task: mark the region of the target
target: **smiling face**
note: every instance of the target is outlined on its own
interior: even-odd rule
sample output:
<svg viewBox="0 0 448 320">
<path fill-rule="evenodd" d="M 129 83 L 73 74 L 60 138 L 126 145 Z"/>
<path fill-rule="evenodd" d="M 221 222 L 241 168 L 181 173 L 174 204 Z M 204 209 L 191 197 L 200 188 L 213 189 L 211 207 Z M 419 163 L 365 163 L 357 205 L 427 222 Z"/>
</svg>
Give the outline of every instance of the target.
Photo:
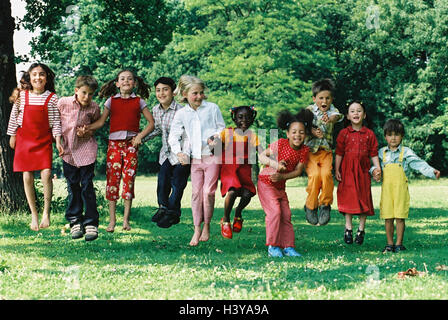
<svg viewBox="0 0 448 320">
<path fill-rule="evenodd" d="M 318 93 L 313 97 L 313 101 L 318 107 L 322 112 L 324 112 L 328 111 L 333 101 L 333 98 L 330 90 L 323 90 Z"/>
<path fill-rule="evenodd" d="M 29 72 L 30 76 L 30 82 L 32 86 L 34 94 L 35 93 L 43 93 L 45 90 L 45 86 L 47 82 L 47 74 L 44 69 L 40 66 L 38 66 L 34 68 Z"/>
<path fill-rule="evenodd" d="M 351 122 L 352 126 L 359 127 L 361 127 L 364 119 L 366 118 L 366 114 L 364 108 L 358 103 L 353 103 L 349 106 L 347 114 L 347 119 Z"/>
<path fill-rule="evenodd" d="M 193 84 L 187 92 L 184 91 L 182 94 L 187 100 L 190 106 L 191 107 L 196 110 L 202 103 L 205 97 L 203 85 L 202 87 L 200 84 Z"/>
<path fill-rule="evenodd" d="M 92 100 L 93 96 L 95 90 L 91 89 L 89 86 L 85 85 L 79 88 L 75 88 L 75 92 L 77 101 L 78 101 L 81 106 L 85 107 L 89 106 Z"/>
<path fill-rule="evenodd" d="M 134 88 L 136 83 L 135 80 L 134 75 L 129 71 L 123 71 L 118 75 L 118 79 L 116 83 L 117 88 L 119 88 L 121 94 L 130 94 Z"/>
<path fill-rule="evenodd" d="M 160 83 L 155 87 L 155 91 L 156 97 L 160 104 L 164 107 L 169 107 L 173 100 L 174 96 L 172 88 L 168 85 L 166 84 Z"/>
<path fill-rule="evenodd" d="M 305 128 L 304 124 L 300 122 L 295 122 L 291 123 L 289 128 L 286 133 L 290 146 L 294 149 L 299 149 L 303 143 L 306 135 Z"/>
<path fill-rule="evenodd" d="M 385 135 L 386 140 L 388 144 L 389 149 L 392 151 L 396 150 L 401 143 L 403 136 L 400 134 L 393 132 L 387 132 Z"/>
<path fill-rule="evenodd" d="M 239 108 L 236 113 L 234 121 L 237 127 L 243 131 L 247 130 L 252 124 L 253 122 L 253 113 L 248 110 L 248 109 L 244 107 L 245 108 Z"/>
</svg>

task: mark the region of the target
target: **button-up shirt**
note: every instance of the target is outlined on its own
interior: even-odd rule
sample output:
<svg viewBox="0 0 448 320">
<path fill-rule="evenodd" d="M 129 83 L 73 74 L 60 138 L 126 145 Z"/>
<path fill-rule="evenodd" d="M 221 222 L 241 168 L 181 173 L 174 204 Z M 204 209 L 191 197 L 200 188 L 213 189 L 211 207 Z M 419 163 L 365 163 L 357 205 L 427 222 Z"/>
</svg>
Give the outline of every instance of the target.
<svg viewBox="0 0 448 320">
<path fill-rule="evenodd" d="M 404 148 L 403 155 L 403 159 L 401 164 L 407 177 L 411 169 L 416 171 L 425 176 L 429 178 L 435 179 L 434 168 L 430 166 L 427 162 L 418 157 L 413 151 L 413 150 L 400 144 L 395 151 L 391 151 L 388 146 L 382 147 L 378 153 L 382 169 L 386 164 L 395 163 L 399 163 L 399 159 L 400 153 L 402 148 Z M 375 168 L 373 166 L 370 170 L 371 174 Z"/>
<path fill-rule="evenodd" d="M 176 155 L 180 152 L 182 152 L 180 141 L 183 133 L 185 130 L 190 146 L 190 156 L 195 159 L 201 159 L 202 155 L 210 155 L 212 154 L 207 142 L 208 138 L 215 135 L 219 135 L 221 131 L 225 128 L 225 123 L 218 105 L 204 100 L 200 106 L 195 110 L 187 104 L 185 107 L 177 111 L 173 119 L 168 141 L 172 151 Z"/>
<path fill-rule="evenodd" d="M 314 113 L 313 125 L 321 130 L 324 136 L 321 139 L 313 136 L 310 136 L 306 139 L 305 144 L 310 147 L 310 151 L 313 153 L 317 152 L 321 148 L 330 151 L 332 150 L 333 136 L 334 123 L 326 122 L 328 123 L 323 122 L 322 119 L 324 114 L 319 108 L 316 104 L 306 107 Z M 338 114 L 338 122 L 342 121 L 344 117 L 334 105 L 331 105 L 327 112 L 327 116 L 330 117 Z"/>
<path fill-rule="evenodd" d="M 160 151 L 159 158 L 159 164 L 161 165 L 168 159 L 171 165 L 175 165 L 179 163 L 179 162 L 175 153 L 171 152 L 171 148 L 168 142 L 168 139 L 173 119 L 176 112 L 184 107 L 173 100 L 169 107 L 165 110 L 160 103 L 152 108 L 152 113 L 154 118 L 155 126 L 154 131 L 141 140 L 145 142 L 159 135 L 163 136 L 162 137 L 162 147 Z M 186 136 L 184 133 L 182 141 L 186 142 Z M 189 154 L 189 151 L 185 150 L 182 152 Z M 185 147 L 181 148 L 184 149 Z"/>
<path fill-rule="evenodd" d="M 100 110 L 98 105 L 92 101 L 89 106 L 84 107 L 80 105 L 76 98 L 76 95 L 68 97 L 62 97 L 57 104 L 61 117 L 62 131 L 62 146 L 64 150 L 63 161 L 73 166 L 80 167 L 92 164 L 96 159 L 98 146 L 94 136 L 88 137 L 78 137 L 76 133 L 76 128 L 81 126 L 91 124 L 100 118 Z"/>
</svg>

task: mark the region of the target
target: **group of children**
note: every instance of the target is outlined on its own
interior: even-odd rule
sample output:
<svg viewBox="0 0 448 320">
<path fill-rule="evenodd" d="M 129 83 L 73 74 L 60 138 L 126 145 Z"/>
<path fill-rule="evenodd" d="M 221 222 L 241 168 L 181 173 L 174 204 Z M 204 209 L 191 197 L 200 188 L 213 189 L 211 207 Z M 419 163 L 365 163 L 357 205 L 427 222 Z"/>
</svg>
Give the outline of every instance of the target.
<svg viewBox="0 0 448 320">
<path fill-rule="evenodd" d="M 282 110 L 277 119 L 278 128 L 286 132 L 286 137 L 273 142 L 264 150 L 257 136 L 250 128 L 258 114 L 253 106 L 238 106 L 230 109 L 235 127 L 226 128 L 219 106 L 205 99 L 206 85 L 200 78 L 182 75 L 177 86 L 172 78 L 162 77 L 154 82 L 156 97 L 159 103 L 150 112 L 144 99 L 149 98 L 150 86 L 130 69 L 121 70 L 115 78 L 101 87 L 99 97 L 107 98 L 101 115 L 99 106 L 91 100 L 99 84 L 92 76 L 77 77 L 74 96 L 57 98 L 54 87 L 54 73 L 43 63 L 35 63 L 23 74 L 20 87 L 14 91 L 10 99 L 13 105 L 7 132 L 10 137 L 10 145 L 15 151 L 13 171 L 23 172 L 24 189 L 32 215 L 31 230 L 50 226 L 52 148 L 53 138 L 63 162 L 63 171 L 67 182 L 68 198 L 66 217 L 70 224 L 72 238 L 90 241 L 98 237 L 98 213 L 93 185 L 94 169 L 98 147 L 93 134 L 110 119 L 109 139 L 106 164 L 106 197 L 109 202 L 110 221 L 106 231 L 113 232 L 116 224 L 116 203 L 120 196 L 120 184 L 123 179 L 121 196 L 124 201 L 123 229 L 128 230 L 138 163 L 139 146 L 158 135 L 163 138 L 159 158 L 160 170 L 158 175 L 157 196 L 159 208 L 151 220 L 163 229 L 179 223 L 181 214 L 181 199 L 189 177 L 192 185 L 191 205 L 194 227 L 190 245 L 195 247 L 201 241 L 209 240 L 218 181 L 221 180 L 221 195 L 225 198 L 221 229 L 222 236 L 230 239 L 243 228 L 242 212 L 257 193 L 265 214 L 267 255 L 274 257 L 301 256 L 295 249 L 295 238 L 288 198 L 285 187 L 287 180 L 300 176 L 305 169 L 308 176 L 307 197 L 304 208 L 306 220 L 312 225 L 324 225 L 329 222 L 333 195 L 333 130 L 336 123 L 345 120 L 346 126 L 336 138 L 335 177 L 338 182 L 337 195 L 338 209 L 345 217 L 344 242 L 353 244 L 352 215 L 359 215 L 360 221 L 355 240 L 358 245 L 364 242 L 366 218 L 374 214 L 371 192 L 371 177 L 382 184 L 380 215 L 385 221 L 387 244 L 383 252 L 406 250 L 402 243 L 406 220 L 409 210 L 409 195 L 406 175 L 411 168 L 431 178 L 439 178 L 440 172 L 430 166 L 401 144 L 405 132 L 402 123 L 395 119 L 388 120 L 384 126 L 384 134 L 388 145 L 378 150 L 377 140 L 372 130 L 367 127 L 365 106 L 359 101 L 349 102 L 346 117 L 333 106 L 334 84 L 329 78 L 317 81 L 312 85 L 313 104 L 295 114 Z M 40 171 L 44 190 L 44 207 L 42 220 L 39 225 L 34 188 L 34 171 Z M 252 180 L 252 164 L 256 163 L 255 152 L 264 168 L 259 172 L 257 188 Z M 142 113 L 147 121 L 146 127 L 140 131 L 140 121 Z M 240 198 L 231 224 L 230 217 L 237 198 Z M 394 244 L 394 220 L 397 227 L 397 236 Z M 183 106 L 175 101 L 175 95 L 179 96 Z"/>
</svg>

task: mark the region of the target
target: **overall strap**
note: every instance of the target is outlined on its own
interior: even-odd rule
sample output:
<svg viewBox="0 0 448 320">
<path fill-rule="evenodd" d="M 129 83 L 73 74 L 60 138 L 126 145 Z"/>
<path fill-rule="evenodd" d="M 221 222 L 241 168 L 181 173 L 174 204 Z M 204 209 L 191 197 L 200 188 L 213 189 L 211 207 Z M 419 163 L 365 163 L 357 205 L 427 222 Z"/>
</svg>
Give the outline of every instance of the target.
<svg viewBox="0 0 448 320">
<path fill-rule="evenodd" d="M 398 158 L 399 163 L 402 163 L 403 161 L 404 150 L 404 146 L 402 144 L 401 148 L 402 148 L 399 156 L 399 160 Z"/>
</svg>

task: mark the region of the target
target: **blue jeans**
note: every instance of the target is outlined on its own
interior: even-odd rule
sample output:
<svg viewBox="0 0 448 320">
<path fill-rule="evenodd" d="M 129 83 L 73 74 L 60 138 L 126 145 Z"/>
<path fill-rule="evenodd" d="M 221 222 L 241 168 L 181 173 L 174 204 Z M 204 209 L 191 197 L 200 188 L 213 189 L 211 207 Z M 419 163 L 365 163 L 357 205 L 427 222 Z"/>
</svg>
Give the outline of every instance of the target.
<svg viewBox="0 0 448 320">
<path fill-rule="evenodd" d="M 181 215 L 181 201 L 190 173 L 190 165 L 183 166 L 179 164 L 172 166 L 168 159 L 166 159 L 160 168 L 158 175 L 157 195 L 159 207 L 162 206 L 175 213 L 179 216 Z"/>
<path fill-rule="evenodd" d="M 63 171 L 67 182 L 68 198 L 68 203 L 65 215 L 71 226 L 75 224 L 80 223 L 84 225 L 92 225 L 98 227 L 99 219 L 99 214 L 97 210 L 96 197 L 93 183 L 95 163 L 86 166 L 78 167 L 73 166 L 63 161 Z M 85 216 L 82 215 L 85 206 Z"/>
</svg>

